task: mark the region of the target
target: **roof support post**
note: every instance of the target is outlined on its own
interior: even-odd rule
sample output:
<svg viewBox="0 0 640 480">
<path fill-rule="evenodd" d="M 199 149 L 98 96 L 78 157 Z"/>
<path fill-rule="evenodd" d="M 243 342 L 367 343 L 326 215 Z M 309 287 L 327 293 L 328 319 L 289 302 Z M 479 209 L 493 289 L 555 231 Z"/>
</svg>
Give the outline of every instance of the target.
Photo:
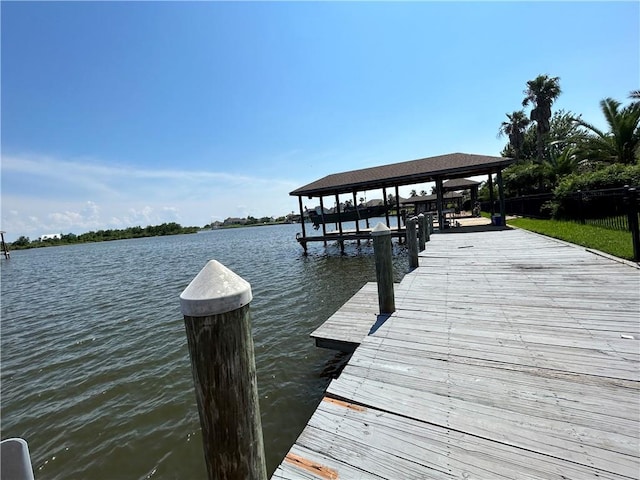
<svg viewBox="0 0 640 480">
<path fill-rule="evenodd" d="M 341 248 L 341 253 L 344 253 L 344 246 L 343 233 L 342 222 L 340 204 L 339 194 L 337 193 L 335 194 L 336 204 L 336 210 L 338 221 L 338 229 L 340 237 L 339 243 Z"/>
<path fill-rule="evenodd" d="M 470 206 L 472 213 L 476 202 L 477 202 L 478 198 L 478 187 L 479 186 L 475 185 L 471 187 L 470 192 Z"/>
<path fill-rule="evenodd" d="M 388 209 L 389 208 L 387 196 L 386 191 L 386 187 L 383 187 L 382 192 L 383 190 L 383 201 L 385 208 L 385 212 L 386 224 L 387 228 L 390 228 L 389 214 Z"/>
<path fill-rule="evenodd" d="M 304 218 L 304 213 L 303 208 L 302 197 L 300 196 L 298 197 L 299 201 L 299 209 L 300 213 L 301 221 L 302 232 L 303 238 L 306 238 L 306 232 Z"/>
<path fill-rule="evenodd" d="M 500 168 L 497 172 L 497 178 L 499 197 L 499 204 L 501 220 L 501 225 L 506 227 L 506 212 L 504 192 L 503 183 L 502 171 Z"/>
<path fill-rule="evenodd" d="M 357 217 L 355 221 L 356 229 L 356 233 L 359 234 L 360 232 L 359 221 L 360 223 L 360 216 L 357 202 L 356 193 L 355 189 L 352 193 L 353 195 L 353 201 L 354 207 L 356 210 L 356 217 Z M 361 241 L 358 237 L 357 241 L 357 245 L 361 245 Z"/>
<path fill-rule="evenodd" d="M 302 196 L 298 196 L 299 204 L 300 218 L 302 230 L 302 240 L 300 243 L 302 244 L 304 251 L 305 256 L 307 253 L 306 233 L 305 224 L 304 213 L 303 209 Z"/>
<path fill-rule="evenodd" d="M 437 177 L 436 180 L 437 209 L 439 227 L 439 231 L 443 231 L 445 222 L 443 210 L 443 181 L 441 177 Z"/>
<path fill-rule="evenodd" d="M 490 173 L 488 179 L 489 196 L 490 206 L 490 210 L 491 216 L 495 215 L 495 208 L 494 204 L 495 200 L 494 198 L 493 183 L 492 173 Z"/>
<path fill-rule="evenodd" d="M 398 233 L 400 232 L 401 222 L 400 204 L 399 187 L 400 186 L 396 185 L 395 188 L 396 211 Z M 401 238 L 400 235 L 399 238 Z"/>
<path fill-rule="evenodd" d="M 322 227 L 323 237 L 325 237 L 324 244 L 325 248 L 327 245 L 326 236 L 327 236 L 325 220 L 324 215 L 324 207 L 323 198 L 324 197 L 320 196 L 320 204 L 322 223 Z"/>
</svg>

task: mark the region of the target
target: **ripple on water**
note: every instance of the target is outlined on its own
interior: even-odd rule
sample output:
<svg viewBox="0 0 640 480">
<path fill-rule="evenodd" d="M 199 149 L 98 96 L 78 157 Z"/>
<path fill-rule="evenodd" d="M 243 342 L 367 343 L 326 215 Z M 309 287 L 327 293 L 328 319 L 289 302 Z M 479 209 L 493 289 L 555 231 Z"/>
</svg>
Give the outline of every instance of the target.
<svg viewBox="0 0 640 480">
<path fill-rule="evenodd" d="M 205 472 L 198 416 L 178 295 L 209 259 L 216 259 L 251 283 L 254 297 L 251 307 L 260 400 L 268 468 L 271 472 L 291 446 L 315 408 L 331 378 L 339 372 L 348 357 L 315 347 L 308 334 L 325 320 L 366 282 L 376 280 L 371 246 L 348 246 L 346 256 L 339 255 L 335 246 L 312 248 L 306 258 L 294 238 L 299 225 L 223 230 L 192 235 L 131 240 L 13 252 L 10 261 L 1 261 L 1 326 L 2 436 L 21 436 L 28 440 L 37 477 L 51 479 L 82 478 L 204 478 Z M 395 268 L 397 280 L 405 272 L 401 254 Z"/>
</svg>

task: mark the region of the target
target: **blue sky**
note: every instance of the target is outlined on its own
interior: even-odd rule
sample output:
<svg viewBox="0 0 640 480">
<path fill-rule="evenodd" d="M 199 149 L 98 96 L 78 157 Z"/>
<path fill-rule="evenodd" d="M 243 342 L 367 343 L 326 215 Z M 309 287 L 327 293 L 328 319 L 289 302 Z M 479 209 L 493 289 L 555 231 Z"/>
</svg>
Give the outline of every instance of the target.
<svg viewBox="0 0 640 480">
<path fill-rule="evenodd" d="M 2 228 L 10 239 L 56 232 L 66 233 L 176 221 L 184 225 L 202 225 L 231 216 L 279 216 L 298 209 L 296 199 L 287 192 L 330 173 L 455 152 L 498 155 L 507 140 L 495 137 L 505 114 L 520 108 L 526 81 L 544 73 L 559 77 L 563 93 L 553 108 L 578 112 L 588 121 L 604 127 L 598 103 L 607 96 L 626 102 L 629 91 L 640 88 L 640 4 L 636 2 L 446 2 L 327 2 L 68 2 L 1 2 L 2 42 L 1 76 Z"/>
</svg>

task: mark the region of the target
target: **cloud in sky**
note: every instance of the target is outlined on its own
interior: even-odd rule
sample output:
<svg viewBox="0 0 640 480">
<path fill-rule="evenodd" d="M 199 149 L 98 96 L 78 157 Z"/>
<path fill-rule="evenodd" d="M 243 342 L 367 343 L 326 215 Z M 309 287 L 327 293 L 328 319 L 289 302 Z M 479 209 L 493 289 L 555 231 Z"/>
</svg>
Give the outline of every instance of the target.
<svg viewBox="0 0 640 480">
<path fill-rule="evenodd" d="M 143 226 L 175 221 L 184 225 L 201 226 L 213 220 L 220 220 L 230 216 L 277 216 L 286 214 L 295 208 L 295 199 L 287 193 L 299 186 L 297 182 L 284 179 L 258 177 L 198 170 L 145 169 L 123 165 L 108 165 L 92 159 L 70 160 L 51 157 L 21 156 L 2 156 L 2 229 L 6 231 L 9 240 L 25 235 L 34 238 L 47 232 L 77 233 L 106 228 L 124 228 L 137 225 Z"/>
<path fill-rule="evenodd" d="M 201 225 L 231 216 L 272 216 L 298 210 L 298 201 L 287 193 L 327 174 L 455 152 L 499 155 L 507 139 L 495 137 L 505 114 L 521 107 L 525 82 L 542 73 L 560 77 L 563 92 L 553 110 L 566 109 L 605 129 L 598 101 L 609 96 L 623 101 L 638 84 L 638 2 L 32 2 L 4 2 L 2 10 L 2 228 L 12 238 L 177 221 L 184 225 Z M 518 32 L 534 31 L 541 24 L 563 35 L 540 35 L 532 49 L 530 35 L 518 35 L 505 42 L 505 26 L 518 25 Z M 314 207 L 317 201 L 304 199 L 305 206 Z M 367 199 L 380 194 L 368 191 Z"/>
</svg>

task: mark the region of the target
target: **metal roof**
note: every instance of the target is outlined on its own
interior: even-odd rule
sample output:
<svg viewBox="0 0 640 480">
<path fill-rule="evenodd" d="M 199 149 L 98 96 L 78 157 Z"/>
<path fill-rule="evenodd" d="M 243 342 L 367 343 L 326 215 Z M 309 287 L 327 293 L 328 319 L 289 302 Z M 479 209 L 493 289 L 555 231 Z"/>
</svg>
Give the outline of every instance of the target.
<svg viewBox="0 0 640 480">
<path fill-rule="evenodd" d="M 462 153 L 453 153 L 444 155 L 373 167 L 329 175 L 290 192 L 291 196 L 320 196 L 369 190 L 386 187 L 392 187 L 434 181 L 437 177 L 445 179 L 494 173 L 514 162 L 512 158 L 497 157 Z"/>
</svg>

